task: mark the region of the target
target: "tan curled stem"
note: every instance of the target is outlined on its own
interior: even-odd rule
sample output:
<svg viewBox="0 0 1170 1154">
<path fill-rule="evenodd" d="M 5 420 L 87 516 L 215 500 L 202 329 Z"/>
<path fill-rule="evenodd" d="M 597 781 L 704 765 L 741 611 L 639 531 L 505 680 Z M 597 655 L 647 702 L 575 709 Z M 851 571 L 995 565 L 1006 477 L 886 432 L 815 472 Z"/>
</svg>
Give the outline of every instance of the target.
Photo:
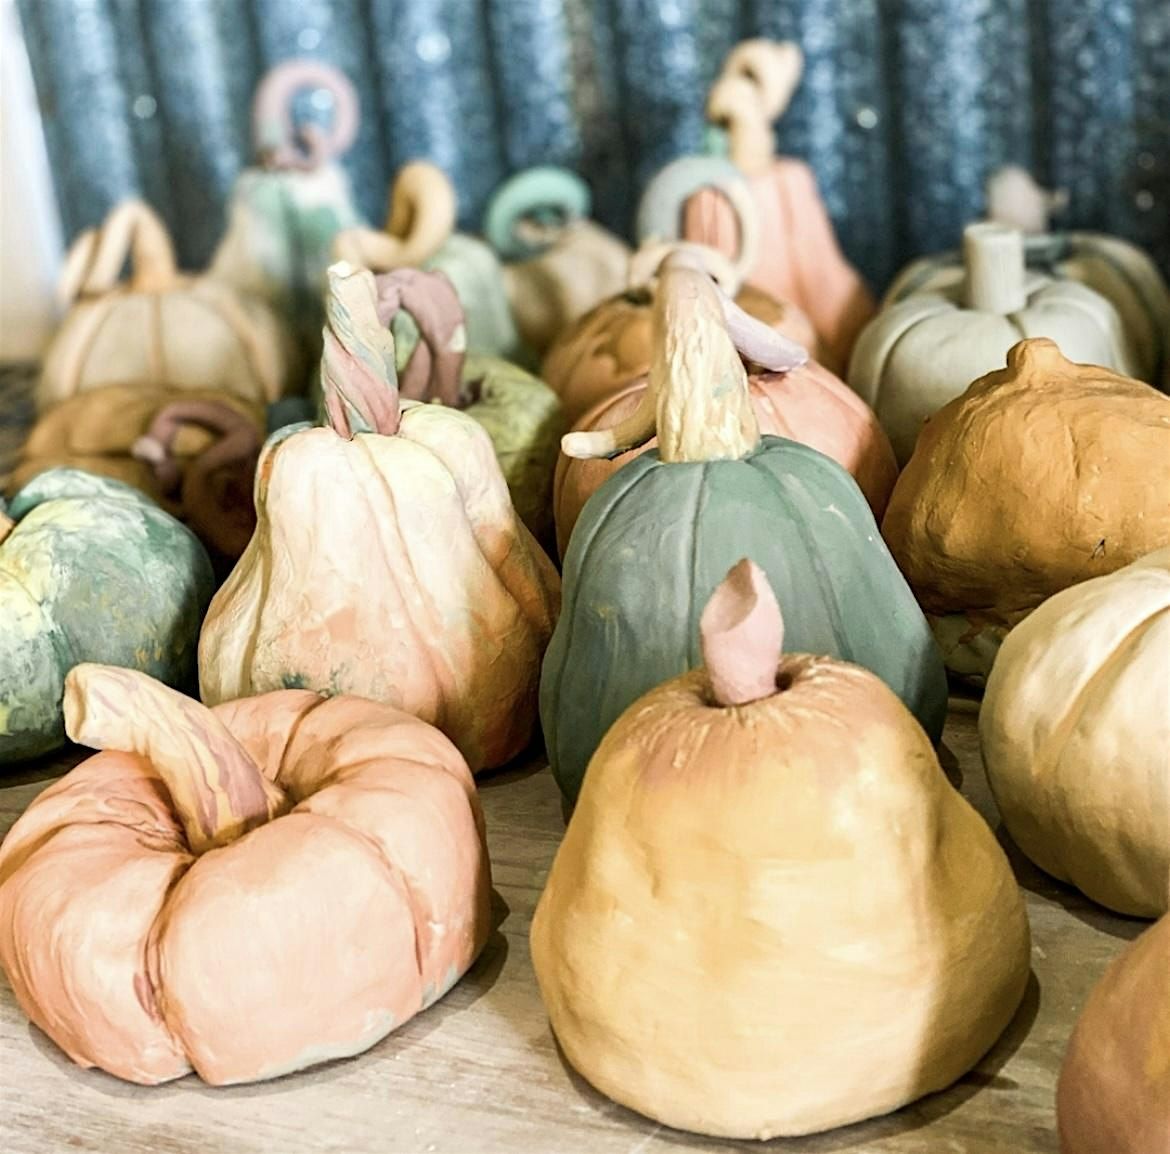
<svg viewBox="0 0 1170 1154">
<path fill-rule="evenodd" d="M 708 96 L 707 113 L 709 121 L 725 124 L 729 134 L 730 160 L 750 176 L 766 171 L 775 155 L 774 123 L 787 108 L 803 71 L 803 55 L 794 42 L 774 42 L 760 39 L 743 42 L 732 51 Z"/>
<path fill-rule="evenodd" d="M 783 621 L 779 605 L 763 570 L 745 557 L 731 569 L 708 601 L 700 618 L 700 641 L 704 664 L 710 681 L 713 699 L 721 706 L 738 706 L 773 695 L 777 691 L 776 674 L 783 645 Z"/>
<path fill-rule="evenodd" d="M 66 731 L 74 742 L 98 749 L 141 755 L 165 782 L 193 853 L 199 854 L 227 844 L 285 811 L 290 802 L 279 788 L 265 778 L 253 760 L 210 709 L 138 671 L 89 663 L 75 666 L 65 679 L 64 708 Z"/>
</svg>

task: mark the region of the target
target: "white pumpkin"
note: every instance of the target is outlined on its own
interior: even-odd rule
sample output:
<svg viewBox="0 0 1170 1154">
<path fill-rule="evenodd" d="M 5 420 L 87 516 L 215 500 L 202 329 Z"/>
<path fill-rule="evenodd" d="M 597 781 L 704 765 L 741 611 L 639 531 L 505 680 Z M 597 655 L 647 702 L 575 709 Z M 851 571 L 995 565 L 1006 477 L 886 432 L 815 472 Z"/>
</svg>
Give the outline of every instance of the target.
<svg viewBox="0 0 1170 1154">
<path fill-rule="evenodd" d="M 1170 909 L 1170 548 L 1163 548 L 1112 574 L 1078 584 L 1050 598 L 1008 634 L 992 670 L 980 716 L 980 736 L 988 777 L 1007 829 L 1024 853 L 1046 872 L 1081 889 L 1089 898 L 1121 913 L 1152 918 Z"/>
<path fill-rule="evenodd" d="M 891 439 L 900 465 L 909 459 L 923 422 L 978 378 L 1005 365 L 1007 351 L 1024 337 L 1049 337 L 1070 361 L 1103 366 L 1134 377 L 1138 362 L 1115 307 L 1101 295 L 1078 283 L 1050 279 L 1026 270 L 1022 234 L 992 223 L 979 223 L 965 229 L 962 275 L 926 291 L 914 292 L 881 311 L 859 336 L 849 367 L 848 383 L 870 404 Z"/>
</svg>

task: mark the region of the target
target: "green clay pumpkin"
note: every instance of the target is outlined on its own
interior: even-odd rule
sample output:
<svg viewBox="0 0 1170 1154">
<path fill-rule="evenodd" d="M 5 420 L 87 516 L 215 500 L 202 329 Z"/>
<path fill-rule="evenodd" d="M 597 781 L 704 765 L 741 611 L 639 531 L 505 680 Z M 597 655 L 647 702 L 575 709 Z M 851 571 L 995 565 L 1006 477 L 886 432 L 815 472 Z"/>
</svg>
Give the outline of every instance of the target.
<svg viewBox="0 0 1170 1154">
<path fill-rule="evenodd" d="M 197 638 L 214 586 L 212 568 L 204 548 L 190 531 L 133 487 L 68 467 L 40 473 L 18 492 L 0 516 L 0 764 L 42 754 L 65 744 L 61 704 L 65 674 L 77 663 L 93 661 L 140 670 L 175 688 L 195 685 Z"/>
<path fill-rule="evenodd" d="M 627 463 L 589 499 L 573 532 L 564 563 L 562 613 L 542 666 L 541 717 L 552 770 L 565 797 L 575 800 L 590 758 L 615 719 L 647 690 L 700 664 L 698 617 L 728 569 L 746 554 L 759 564 L 786 607 L 785 649 L 834 656 L 871 669 L 902 698 L 935 743 L 940 738 L 948 699 L 944 668 L 926 621 L 881 538 L 868 504 L 850 474 L 830 459 L 801 444 L 777 437 L 759 437 L 738 348 L 752 360 L 781 370 L 795 365 L 776 352 L 783 337 L 745 322 L 683 254 L 669 257 L 661 271 L 654 318 L 656 353 L 644 407 L 617 429 L 567 435 L 562 445 L 569 456 L 608 456 L 658 435 L 660 447 Z"/>
</svg>

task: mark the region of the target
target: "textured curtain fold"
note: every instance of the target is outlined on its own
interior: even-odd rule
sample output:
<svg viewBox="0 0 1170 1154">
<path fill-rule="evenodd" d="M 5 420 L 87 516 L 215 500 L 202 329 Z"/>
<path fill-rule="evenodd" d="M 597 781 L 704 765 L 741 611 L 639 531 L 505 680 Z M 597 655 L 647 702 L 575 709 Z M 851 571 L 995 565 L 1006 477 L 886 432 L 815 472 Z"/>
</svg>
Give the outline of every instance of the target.
<svg viewBox="0 0 1170 1154">
<path fill-rule="evenodd" d="M 97 222 L 119 197 L 136 192 L 156 205 L 174 229 L 181 257 L 189 265 L 205 261 L 223 227 L 224 206 L 236 173 L 251 160 L 249 97 L 264 68 L 291 55 L 312 55 L 336 64 L 355 82 L 363 107 L 362 133 L 345 162 L 361 208 L 375 223 L 383 220 L 388 182 L 402 162 L 427 156 L 449 172 L 459 190 L 461 223 L 474 229 L 493 188 L 513 170 L 544 161 L 579 168 L 594 187 L 596 213 L 613 228 L 628 229 L 640 190 L 661 164 L 702 144 L 704 94 L 729 47 L 745 34 L 796 38 L 807 56 L 804 80 L 778 130 L 779 148 L 812 164 L 846 250 L 878 288 L 912 255 L 955 243 L 962 224 L 981 211 L 988 172 L 1009 161 L 1030 167 L 1043 183 L 1068 189 L 1070 204 L 1061 222 L 1130 236 L 1170 265 L 1170 5 L 1164 0 L 725 0 L 19 0 L 66 236 Z"/>
</svg>

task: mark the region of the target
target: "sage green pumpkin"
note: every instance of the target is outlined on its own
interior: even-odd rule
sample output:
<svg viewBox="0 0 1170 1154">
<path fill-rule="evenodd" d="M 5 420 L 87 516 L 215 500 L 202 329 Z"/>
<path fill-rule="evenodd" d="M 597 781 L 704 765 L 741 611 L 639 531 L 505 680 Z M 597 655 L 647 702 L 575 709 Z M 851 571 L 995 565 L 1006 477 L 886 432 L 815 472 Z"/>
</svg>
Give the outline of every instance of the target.
<svg viewBox="0 0 1170 1154">
<path fill-rule="evenodd" d="M 626 464 L 589 499 L 572 535 L 563 570 L 562 612 L 542 667 L 541 718 L 552 771 L 565 797 L 575 801 L 589 760 L 608 729 L 627 707 L 652 688 L 701 664 L 698 623 L 701 611 L 730 568 L 745 555 L 762 568 L 785 609 L 784 650 L 837 657 L 871 669 L 901 697 L 936 744 L 940 738 L 947 705 L 947 686 L 941 658 L 917 603 L 886 548 L 866 500 L 850 475 L 831 459 L 797 442 L 769 436 L 747 458 L 667 464 L 653 450 Z"/>
<path fill-rule="evenodd" d="M 214 586 L 211 562 L 195 535 L 139 491 L 123 483 L 69 468 L 55 468 L 38 475 L 17 493 L 0 519 L 0 764 L 39 755 L 65 744 L 61 705 L 65 674 L 76 664 L 89 661 L 138 669 L 174 687 L 187 688 L 195 686 L 197 638 Z"/>
</svg>

